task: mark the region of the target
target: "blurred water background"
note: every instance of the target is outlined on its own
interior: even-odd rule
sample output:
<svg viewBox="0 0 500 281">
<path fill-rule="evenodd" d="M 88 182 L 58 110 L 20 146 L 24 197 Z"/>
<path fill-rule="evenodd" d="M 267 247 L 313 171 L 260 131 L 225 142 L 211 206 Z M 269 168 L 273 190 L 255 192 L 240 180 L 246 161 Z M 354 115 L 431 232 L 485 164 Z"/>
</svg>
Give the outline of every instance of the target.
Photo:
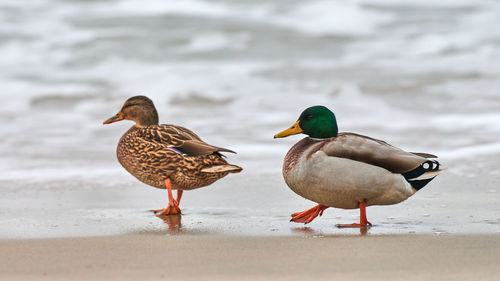
<svg viewBox="0 0 500 281">
<path fill-rule="evenodd" d="M 204 231 L 203 224 L 211 231 L 251 234 L 290 233 L 288 214 L 313 205 L 289 191 L 281 178 L 281 164 L 285 153 L 299 138 L 273 140 L 272 135 L 293 123 L 305 107 L 322 103 L 336 113 L 341 131 L 351 131 L 382 139 L 403 149 L 437 154 L 448 168 L 446 173 L 402 205 L 369 208 L 379 215 L 371 219 L 383 226 L 370 230 L 374 233 L 438 233 L 475 232 L 488 233 L 500 231 L 500 202 L 498 186 L 500 174 L 500 1 L 452 0 L 437 1 L 421 0 L 286 1 L 224 0 L 142 1 L 128 0 L 35 0 L 25 1 L 1 0 L 0 5 L 0 115 L 2 138 L 0 142 L 0 237 L 33 237 L 112 234 L 163 229 L 162 222 L 143 210 L 166 204 L 166 194 L 139 183 L 119 166 L 115 158 L 115 144 L 131 123 L 122 122 L 102 127 L 103 121 L 117 112 L 126 98 L 140 93 L 154 99 L 162 122 L 182 125 L 196 131 L 206 142 L 236 150 L 238 155 L 229 155 L 229 161 L 246 168 L 242 174 L 229 176 L 210 187 L 187 193 L 183 200 L 187 229 Z M 334 210 L 316 222 L 317 230 L 339 233 L 332 225 L 356 219 L 357 211 Z"/>
</svg>

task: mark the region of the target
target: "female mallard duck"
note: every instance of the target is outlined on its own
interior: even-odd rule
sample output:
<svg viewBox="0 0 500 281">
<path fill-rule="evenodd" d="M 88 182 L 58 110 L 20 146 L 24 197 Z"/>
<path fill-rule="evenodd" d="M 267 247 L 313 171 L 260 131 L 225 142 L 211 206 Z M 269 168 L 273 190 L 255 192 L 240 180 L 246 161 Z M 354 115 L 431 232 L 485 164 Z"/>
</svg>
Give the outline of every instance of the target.
<svg viewBox="0 0 500 281">
<path fill-rule="evenodd" d="M 219 152 L 235 152 L 231 150 L 210 145 L 204 142 L 193 132 L 185 128 L 173 125 L 159 124 L 158 114 L 152 101 L 144 96 L 135 96 L 128 99 L 122 107 L 119 113 L 105 121 L 103 124 L 108 124 L 122 120 L 130 120 L 136 122 L 120 139 L 117 149 L 117 156 L 120 163 L 126 170 L 142 182 L 157 188 L 167 189 L 169 202 L 166 208 L 152 211 L 158 215 L 172 215 L 181 213 L 179 205 L 183 190 L 190 190 L 209 185 L 230 173 L 238 173 L 243 169 L 235 165 L 228 164 Z M 173 198 L 172 189 L 177 189 L 177 199 Z"/>
<path fill-rule="evenodd" d="M 309 223 L 327 208 L 332 207 L 347 209 L 360 208 L 360 224 L 337 225 L 341 227 L 358 227 L 371 225 L 366 216 L 366 206 L 373 205 L 387 205 L 399 203 L 405 200 L 423 187 L 442 171 L 438 161 L 428 159 L 438 157 L 425 153 L 410 153 L 390 145 L 383 141 L 352 133 L 338 133 L 338 127 L 334 113 L 324 106 L 313 106 L 303 111 L 297 122 L 288 129 L 276 134 L 274 138 L 280 138 L 296 134 L 303 133 L 309 136 L 301 140 L 291 148 L 285 157 L 283 167 L 283 173 L 286 184 L 297 194 L 320 204 L 308 210 L 292 214 L 291 221 L 296 222 Z"/>
</svg>

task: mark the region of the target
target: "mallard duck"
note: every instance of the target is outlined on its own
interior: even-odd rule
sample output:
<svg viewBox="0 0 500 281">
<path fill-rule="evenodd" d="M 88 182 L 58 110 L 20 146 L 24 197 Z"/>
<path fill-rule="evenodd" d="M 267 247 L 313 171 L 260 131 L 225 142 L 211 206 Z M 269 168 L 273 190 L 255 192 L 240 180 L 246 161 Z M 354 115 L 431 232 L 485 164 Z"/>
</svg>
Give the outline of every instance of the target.
<svg viewBox="0 0 500 281">
<path fill-rule="evenodd" d="M 283 175 L 286 183 L 295 193 L 319 204 L 305 211 L 292 214 L 291 222 L 308 223 L 322 215 L 324 210 L 330 207 L 349 209 L 360 208 L 360 223 L 336 225 L 340 227 L 365 227 L 371 225 L 366 216 L 366 206 L 375 205 L 388 205 L 400 203 L 414 194 L 428 183 L 442 171 L 439 163 L 432 154 L 407 152 L 380 140 L 357 134 L 345 132 L 339 133 L 336 118 L 333 112 L 323 106 L 312 106 L 302 112 L 298 120 L 289 128 L 275 135 L 274 138 L 281 138 L 300 133 L 308 135 L 293 146 L 285 156 L 283 167 Z"/>
<path fill-rule="evenodd" d="M 230 173 L 238 173 L 243 169 L 239 166 L 228 164 L 220 152 L 236 153 L 231 150 L 210 145 L 201 140 L 199 136 L 190 130 L 179 126 L 164 124 L 160 125 L 157 111 L 152 101 L 144 96 L 135 96 L 128 99 L 117 114 L 102 123 L 108 124 L 122 120 L 130 120 L 136 123 L 120 138 L 117 148 L 117 157 L 121 165 L 131 174 L 145 184 L 168 191 L 168 204 L 166 208 L 151 211 L 160 216 L 178 214 L 182 213 L 179 206 L 183 190 L 190 190 L 209 185 Z M 173 198 L 172 189 L 177 189 L 177 199 Z"/>
</svg>

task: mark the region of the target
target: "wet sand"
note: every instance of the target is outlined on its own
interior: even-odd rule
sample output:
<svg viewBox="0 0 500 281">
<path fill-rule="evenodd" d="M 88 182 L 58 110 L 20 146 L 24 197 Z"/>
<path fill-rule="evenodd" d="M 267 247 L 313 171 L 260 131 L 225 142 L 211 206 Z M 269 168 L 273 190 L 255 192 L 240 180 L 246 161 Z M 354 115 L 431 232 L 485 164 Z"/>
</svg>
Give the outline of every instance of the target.
<svg viewBox="0 0 500 281">
<path fill-rule="evenodd" d="M 118 237 L 63 238 L 28 240 L 0 240 L 0 270 L 2 279 L 7 280 L 217 280 L 494 280 L 500 273 L 498 262 L 500 258 L 500 235 L 473 235 L 465 236 L 443 235 L 408 235 L 366 236 L 286 237 L 263 237 L 192 235 L 131 235 Z"/>
<path fill-rule="evenodd" d="M 359 221 L 359 210 L 327 209 L 322 216 L 306 226 L 289 222 L 291 213 L 311 208 L 315 204 L 295 194 L 284 183 L 279 170 L 266 174 L 247 171 L 243 174 L 225 178 L 211 186 L 197 190 L 185 192 L 181 206 L 183 213 L 182 218 L 161 220 L 147 210 L 164 207 L 167 202 L 167 195 L 164 190 L 154 189 L 138 182 L 119 167 L 125 183 L 106 185 L 96 182 L 69 181 L 40 184 L 36 183 L 22 185 L 18 182 L 1 182 L 0 213 L 0 239 L 26 239 L 131 235 L 136 234 L 194 234 L 260 236 L 302 236 L 359 235 L 359 229 L 337 229 L 336 224 Z M 406 201 L 399 204 L 388 206 L 372 206 L 367 209 L 368 219 L 375 225 L 366 232 L 370 235 L 421 234 L 449 234 L 453 235 L 476 234 L 500 234 L 500 215 L 497 178 L 479 175 L 475 178 L 467 178 L 446 172 Z"/>
</svg>

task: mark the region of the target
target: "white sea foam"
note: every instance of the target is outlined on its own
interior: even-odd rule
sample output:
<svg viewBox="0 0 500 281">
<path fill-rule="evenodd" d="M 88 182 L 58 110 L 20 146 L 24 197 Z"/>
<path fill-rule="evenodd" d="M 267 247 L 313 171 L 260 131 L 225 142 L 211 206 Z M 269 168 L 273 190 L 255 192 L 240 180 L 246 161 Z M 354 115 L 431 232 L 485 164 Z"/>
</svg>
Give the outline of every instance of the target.
<svg viewBox="0 0 500 281">
<path fill-rule="evenodd" d="M 481 144 L 479 145 L 465 146 L 457 149 L 446 151 L 441 151 L 440 156 L 449 160 L 465 159 L 469 159 L 480 156 L 500 155 L 500 142 L 496 142 L 494 143 Z"/>
<path fill-rule="evenodd" d="M 300 31 L 315 35 L 363 35 L 370 34 L 380 25 L 389 22 L 392 18 L 386 13 L 373 11 L 361 5 L 356 1 L 309 1 L 300 3 L 289 12 L 277 17 L 276 22 L 288 26 L 298 29 Z"/>
<path fill-rule="evenodd" d="M 240 34 L 229 36 L 225 34 L 221 33 L 211 33 L 209 34 L 204 34 L 194 37 L 186 47 L 186 51 L 191 52 L 203 52 L 220 50 L 224 49 L 228 50 L 235 49 L 243 49 L 246 45 L 249 37 L 244 34 Z"/>
<path fill-rule="evenodd" d="M 227 15 L 229 11 L 226 6 L 212 2 L 196 0 L 170 1 L 152 1 L 144 2 L 133 0 L 121 0 L 113 5 L 113 9 L 111 9 L 107 3 L 99 5 L 99 12 L 109 14 L 141 15 L 148 16 L 162 14 L 170 14 L 187 15 L 202 16 L 217 17 Z"/>
</svg>

